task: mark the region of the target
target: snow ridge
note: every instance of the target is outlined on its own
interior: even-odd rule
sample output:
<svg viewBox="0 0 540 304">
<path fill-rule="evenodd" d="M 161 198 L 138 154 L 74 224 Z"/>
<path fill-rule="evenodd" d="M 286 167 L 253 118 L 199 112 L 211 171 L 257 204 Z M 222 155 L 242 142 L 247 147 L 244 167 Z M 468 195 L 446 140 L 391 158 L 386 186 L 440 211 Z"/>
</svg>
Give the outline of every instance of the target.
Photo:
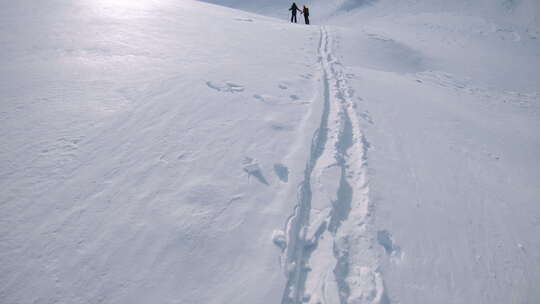
<svg viewBox="0 0 540 304">
<path fill-rule="evenodd" d="M 287 246 L 284 253 L 287 281 L 281 304 L 306 303 L 382 303 L 388 302 L 384 292 L 382 278 L 378 270 L 378 259 L 374 247 L 374 238 L 370 228 L 370 214 L 369 189 L 366 175 L 369 143 L 360 130 L 353 100 L 354 91 L 348 86 L 346 76 L 341 65 L 334 55 L 332 49 L 333 38 L 325 27 L 322 26 L 319 45 L 319 60 L 321 68 L 322 96 L 324 103 L 319 127 L 313 136 L 310 155 L 304 171 L 304 179 L 299 186 L 298 201 L 294 213 L 289 219 L 286 225 Z"/>
</svg>

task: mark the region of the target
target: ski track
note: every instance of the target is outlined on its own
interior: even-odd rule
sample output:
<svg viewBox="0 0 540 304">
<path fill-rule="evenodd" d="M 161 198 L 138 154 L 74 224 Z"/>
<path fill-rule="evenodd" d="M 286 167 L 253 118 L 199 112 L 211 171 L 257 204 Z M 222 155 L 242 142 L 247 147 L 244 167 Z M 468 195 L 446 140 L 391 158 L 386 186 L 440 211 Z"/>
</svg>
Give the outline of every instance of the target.
<svg viewBox="0 0 540 304">
<path fill-rule="evenodd" d="M 360 126 L 352 97 L 355 92 L 348 86 L 343 68 L 332 52 L 333 39 L 326 28 L 322 26 L 320 35 L 319 50 L 320 76 L 323 106 L 319 126 L 312 138 L 310 152 L 304 172 L 304 177 L 298 188 L 297 204 L 292 215 L 287 219 L 286 228 L 287 247 L 283 252 L 282 260 L 287 280 L 281 304 L 314 303 L 390 303 L 385 294 L 381 275 L 378 271 L 378 259 L 374 248 L 375 243 L 370 223 L 370 209 L 366 171 L 369 143 L 360 130 Z"/>
</svg>

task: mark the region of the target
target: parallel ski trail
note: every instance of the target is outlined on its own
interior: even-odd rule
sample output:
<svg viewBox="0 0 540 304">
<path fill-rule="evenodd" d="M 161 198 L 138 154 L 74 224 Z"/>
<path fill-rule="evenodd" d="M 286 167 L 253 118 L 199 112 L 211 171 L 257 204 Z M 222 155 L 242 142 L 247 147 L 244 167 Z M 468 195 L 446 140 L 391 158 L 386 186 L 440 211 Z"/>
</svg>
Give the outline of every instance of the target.
<svg viewBox="0 0 540 304">
<path fill-rule="evenodd" d="M 320 76 L 323 106 L 322 116 L 319 125 L 312 138 L 310 152 L 304 172 L 304 178 L 298 188 L 298 201 L 293 214 L 288 220 L 286 227 L 287 247 L 284 253 L 287 281 L 282 299 L 282 304 L 303 303 L 348 303 L 359 299 L 363 303 L 381 303 L 385 297 L 381 276 L 377 271 L 378 259 L 373 249 L 373 239 L 369 224 L 369 211 L 368 184 L 366 178 L 367 152 L 369 144 L 361 132 L 359 122 L 354 109 L 353 90 L 348 86 L 343 68 L 332 52 L 332 38 L 322 26 L 319 45 Z"/>
<path fill-rule="evenodd" d="M 311 179 L 313 171 L 318 160 L 324 151 L 328 134 L 328 120 L 330 108 L 330 103 L 327 74 L 327 70 L 322 69 L 322 73 L 324 102 L 321 120 L 318 128 L 315 132 L 312 138 L 310 152 L 304 171 L 304 178 L 299 187 L 298 194 L 298 202 L 293 215 L 289 219 L 287 226 L 287 242 L 288 246 L 285 252 L 285 262 L 288 277 L 286 286 L 282 300 L 282 304 L 289 303 L 300 303 L 302 300 L 304 285 L 307 274 L 306 267 L 308 248 L 305 237 L 307 227 L 309 223 L 312 196 L 311 183 Z M 321 54 L 323 49 L 327 48 L 327 41 L 322 34 L 319 44 L 319 53 Z"/>
</svg>

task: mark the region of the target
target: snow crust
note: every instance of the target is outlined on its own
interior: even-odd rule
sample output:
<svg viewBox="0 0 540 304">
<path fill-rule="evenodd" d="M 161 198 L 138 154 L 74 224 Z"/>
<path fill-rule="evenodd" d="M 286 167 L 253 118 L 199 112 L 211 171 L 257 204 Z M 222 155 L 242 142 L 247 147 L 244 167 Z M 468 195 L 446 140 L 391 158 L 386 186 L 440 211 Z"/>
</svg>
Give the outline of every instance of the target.
<svg viewBox="0 0 540 304">
<path fill-rule="evenodd" d="M 537 0 L 466 1 L 361 0 L 309 1 L 313 26 L 287 24 L 289 1 L 215 0 L 213 4 L 190 0 L 46 1 L 0 2 L 0 245 L 0 303 L 283 303 L 535 303 L 540 301 L 540 206 L 540 132 L 540 28 Z"/>
<path fill-rule="evenodd" d="M 80 303 L 274 303 L 280 300 L 285 280 L 277 260 L 279 254 L 269 237 L 274 229 L 282 227 L 293 206 L 290 200 L 273 200 L 281 190 L 296 182 L 284 183 L 272 172 L 276 163 L 289 167 L 291 180 L 301 173 L 304 157 L 304 129 L 310 130 L 309 116 L 313 101 L 313 66 L 316 61 L 318 29 L 306 29 L 247 13 L 193 1 L 87 2 L 56 1 L 46 5 L 20 1 L 2 4 L 2 38 L 1 77 L 0 196 L 1 200 L 0 303 L 28 303 L 47 302 Z"/>
</svg>

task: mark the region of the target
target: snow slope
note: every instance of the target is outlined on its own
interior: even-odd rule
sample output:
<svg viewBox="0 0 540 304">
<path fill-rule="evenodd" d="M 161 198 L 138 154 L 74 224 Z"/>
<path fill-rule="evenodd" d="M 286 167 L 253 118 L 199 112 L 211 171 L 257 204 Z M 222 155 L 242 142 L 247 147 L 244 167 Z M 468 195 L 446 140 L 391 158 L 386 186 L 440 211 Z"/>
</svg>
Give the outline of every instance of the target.
<svg viewBox="0 0 540 304">
<path fill-rule="evenodd" d="M 279 250 L 271 241 L 272 230 L 281 227 L 292 208 L 290 201 L 273 201 L 276 196 L 290 186 L 302 169 L 312 128 L 311 115 L 316 86 L 313 76 L 319 30 L 294 27 L 279 21 L 193 1 L 120 1 L 54 2 L 36 7 L 33 1 L 2 2 L 2 35 L 1 76 L 0 199 L 1 203 L 0 298 L 2 303 L 274 303 L 280 300 L 286 280 L 278 262 Z M 290 171 L 279 176 L 274 173 L 274 166 Z"/>
<path fill-rule="evenodd" d="M 536 284 L 540 279 L 540 234 L 539 118 L 540 40 L 537 4 L 534 0 L 510 1 L 341 1 L 309 2 L 315 27 L 287 24 L 287 1 L 213 1 L 239 10 L 190 0 L 82 1 L 52 0 L 44 4 L 25 0 L 0 3 L 0 66 L 0 272 L 0 303 L 535 303 L 540 301 Z M 246 11 L 281 17 L 275 19 Z"/>
<path fill-rule="evenodd" d="M 492 4 L 492 10 L 475 9 L 473 4 L 452 2 L 446 5 L 418 2 L 398 8 L 382 1 L 330 19 L 343 27 L 339 32 L 337 52 L 349 76 L 348 83 L 354 92 L 361 125 L 370 147 L 367 158 L 370 203 L 374 208 L 372 237 L 384 248 L 379 261 L 388 301 L 392 303 L 537 303 L 540 299 L 536 284 L 540 279 L 539 233 L 540 229 L 538 201 L 540 192 L 538 156 L 540 152 L 539 117 L 540 42 L 538 32 L 538 10 L 528 11 L 528 17 L 521 19 L 517 14 L 538 4 L 524 1 L 511 12 Z"/>
</svg>

